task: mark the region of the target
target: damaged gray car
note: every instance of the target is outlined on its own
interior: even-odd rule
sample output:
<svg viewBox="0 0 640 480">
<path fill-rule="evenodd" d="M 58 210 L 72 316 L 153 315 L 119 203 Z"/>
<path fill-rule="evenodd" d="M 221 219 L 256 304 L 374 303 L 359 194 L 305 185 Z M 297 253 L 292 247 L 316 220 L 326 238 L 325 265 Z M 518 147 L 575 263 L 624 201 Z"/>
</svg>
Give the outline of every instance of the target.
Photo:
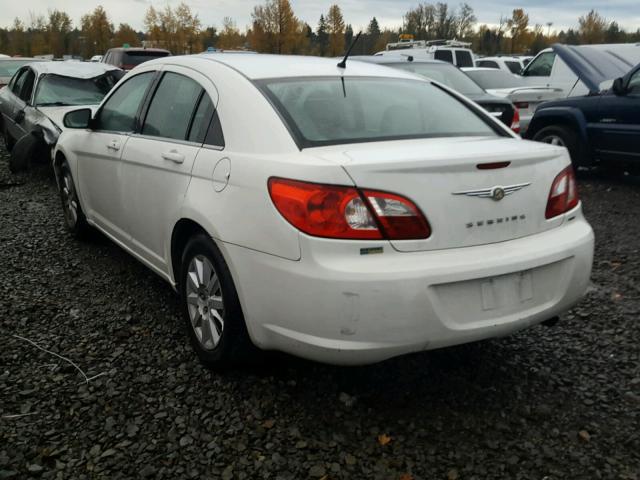
<svg viewBox="0 0 640 480">
<path fill-rule="evenodd" d="M 11 152 L 10 167 L 13 172 L 28 169 L 32 162 L 39 159 L 45 161 L 50 160 L 50 153 L 64 127 L 62 119 L 65 113 L 80 106 L 96 106 L 125 73 L 121 70 L 110 65 L 98 63 L 68 62 L 39 62 L 24 66 L 15 73 L 8 85 L 0 90 L 0 128 L 3 134 L 7 149 Z"/>
</svg>

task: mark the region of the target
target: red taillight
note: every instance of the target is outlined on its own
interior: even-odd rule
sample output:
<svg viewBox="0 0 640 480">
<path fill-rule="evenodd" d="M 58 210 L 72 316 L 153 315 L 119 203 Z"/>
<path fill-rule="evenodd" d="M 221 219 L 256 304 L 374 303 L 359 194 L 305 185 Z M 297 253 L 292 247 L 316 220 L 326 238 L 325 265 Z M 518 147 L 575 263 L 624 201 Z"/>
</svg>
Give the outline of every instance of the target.
<svg viewBox="0 0 640 480">
<path fill-rule="evenodd" d="M 328 238 L 373 240 L 386 239 L 392 240 L 429 238 L 431 231 L 426 218 L 410 200 L 395 194 L 370 190 L 361 191 L 353 187 L 328 185 L 278 178 L 271 178 L 268 183 L 269 191 L 275 206 L 287 221 L 300 230 L 310 235 Z"/>
<path fill-rule="evenodd" d="M 520 116 L 518 108 L 514 108 L 514 115 L 512 120 L 511 127 L 510 127 L 512 131 L 519 134 L 521 129 L 520 124 Z"/>
<path fill-rule="evenodd" d="M 566 212 L 574 208 L 578 205 L 579 200 L 575 175 L 571 165 L 558 174 L 552 183 L 545 214 L 546 219 L 550 219 Z"/>
</svg>

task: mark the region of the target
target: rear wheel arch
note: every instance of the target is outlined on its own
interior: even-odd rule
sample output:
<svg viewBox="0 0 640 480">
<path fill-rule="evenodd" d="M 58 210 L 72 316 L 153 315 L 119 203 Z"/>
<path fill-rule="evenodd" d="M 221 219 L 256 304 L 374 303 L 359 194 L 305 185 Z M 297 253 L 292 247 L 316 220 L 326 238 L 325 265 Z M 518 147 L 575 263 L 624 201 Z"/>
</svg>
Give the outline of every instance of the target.
<svg viewBox="0 0 640 480">
<path fill-rule="evenodd" d="M 172 272 L 176 285 L 179 283 L 182 254 L 189 240 L 196 235 L 201 233 L 208 234 L 205 228 L 195 221 L 189 218 L 181 218 L 174 226 L 171 237 L 170 256 Z"/>
</svg>

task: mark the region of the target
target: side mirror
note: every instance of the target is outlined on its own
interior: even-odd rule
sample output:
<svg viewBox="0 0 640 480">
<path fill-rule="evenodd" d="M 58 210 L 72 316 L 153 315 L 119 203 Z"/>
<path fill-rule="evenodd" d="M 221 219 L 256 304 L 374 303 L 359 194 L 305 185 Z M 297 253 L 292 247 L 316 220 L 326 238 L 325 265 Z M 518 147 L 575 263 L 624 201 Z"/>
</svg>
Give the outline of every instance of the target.
<svg viewBox="0 0 640 480">
<path fill-rule="evenodd" d="M 63 123 L 66 128 L 81 129 L 90 128 L 92 121 L 92 110 L 88 108 L 82 108 L 84 109 L 74 110 L 66 113 L 63 119 Z"/>
<path fill-rule="evenodd" d="M 624 85 L 624 81 L 623 78 L 616 78 L 613 83 L 612 87 L 612 91 L 617 95 L 621 96 L 626 94 L 626 89 Z"/>
</svg>

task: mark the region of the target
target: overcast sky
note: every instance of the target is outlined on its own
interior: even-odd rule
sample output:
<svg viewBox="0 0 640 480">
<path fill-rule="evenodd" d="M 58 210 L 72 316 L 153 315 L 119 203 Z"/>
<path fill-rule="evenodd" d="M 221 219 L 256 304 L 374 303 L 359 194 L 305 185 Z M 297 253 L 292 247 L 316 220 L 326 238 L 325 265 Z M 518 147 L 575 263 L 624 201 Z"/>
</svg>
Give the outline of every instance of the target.
<svg viewBox="0 0 640 480">
<path fill-rule="evenodd" d="M 496 24 L 501 15 L 508 16 L 514 8 L 522 7 L 530 16 L 531 24 L 553 22 L 552 30 L 576 26 L 578 17 L 594 8 L 609 20 L 615 20 L 626 29 L 634 31 L 640 27 L 640 0 L 530 0 L 520 3 L 504 0 L 466 0 L 474 9 L 479 21 L 483 23 Z M 167 4 L 174 6 L 178 4 L 179 0 L 152 1 L 146 0 L 2 0 L 0 11 L 0 25 L 9 26 L 16 16 L 28 22 L 31 13 L 46 15 L 48 9 L 57 8 L 70 14 L 75 24 L 79 24 L 80 17 L 101 3 L 107 11 L 113 24 L 128 23 L 136 29 L 142 29 L 144 12 L 148 6 L 162 7 Z M 346 22 L 352 24 L 356 30 L 367 25 L 371 17 L 375 16 L 383 26 L 395 27 L 401 25 L 403 13 L 420 3 L 415 0 L 343 0 L 335 2 L 341 6 Z M 198 14 L 204 25 L 220 26 L 225 15 L 232 17 L 241 29 L 250 24 L 252 7 L 263 2 L 256 0 L 186 0 L 187 4 Z M 331 2 L 320 2 L 316 0 L 291 0 L 295 14 L 315 28 L 320 14 L 326 11 Z M 458 5 L 459 1 L 455 0 L 449 4 Z"/>
</svg>

